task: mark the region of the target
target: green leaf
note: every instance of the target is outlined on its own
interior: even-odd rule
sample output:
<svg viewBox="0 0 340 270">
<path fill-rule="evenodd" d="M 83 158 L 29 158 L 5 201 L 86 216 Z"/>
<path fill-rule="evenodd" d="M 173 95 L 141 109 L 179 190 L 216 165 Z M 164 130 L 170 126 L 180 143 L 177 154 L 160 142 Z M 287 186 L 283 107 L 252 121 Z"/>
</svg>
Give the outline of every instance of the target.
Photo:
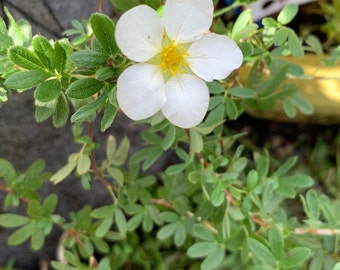
<svg viewBox="0 0 340 270">
<path fill-rule="evenodd" d="M 215 248 L 205 259 L 201 265 L 201 269 L 203 270 L 214 269 L 222 262 L 225 256 L 225 250 L 221 247 L 217 246 L 219 247 L 215 247 Z"/>
<path fill-rule="evenodd" d="M 276 260 L 280 261 L 281 259 L 282 254 L 284 246 L 284 242 L 282 230 L 276 225 L 274 225 L 270 227 L 268 238 L 270 247 L 273 254 L 276 259 Z"/>
<path fill-rule="evenodd" d="M 225 107 L 227 115 L 229 119 L 233 120 L 237 119 L 237 118 L 239 115 L 240 114 L 236 104 L 232 98 L 226 97 L 225 100 Z"/>
<path fill-rule="evenodd" d="M 288 64 L 281 66 L 280 69 L 278 71 L 273 74 L 272 73 L 272 77 L 267 86 L 268 87 L 265 87 L 261 93 L 261 96 L 266 96 L 270 94 L 279 88 L 280 84 L 286 79 L 286 75 L 288 70 Z"/>
<path fill-rule="evenodd" d="M 215 108 L 211 110 L 206 118 L 204 125 L 208 127 L 212 127 L 211 126 L 215 127 L 221 124 L 221 123 L 224 119 L 225 110 L 224 105 L 222 102 L 222 100 L 220 100 L 220 102 Z M 197 129 L 195 130 L 200 131 L 199 127 L 195 127 L 194 129 Z"/>
<path fill-rule="evenodd" d="M 37 55 L 33 52 L 27 49 L 20 46 L 14 46 L 9 49 L 8 54 L 8 58 L 15 64 L 19 66 L 28 70 L 44 70 L 44 66 Z"/>
<path fill-rule="evenodd" d="M 245 42 L 243 42 L 239 44 L 238 45 L 242 52 L 242 54 L 244 58 L 251 57 L 253 55 L 254 51 L 254 47 L 251 43 Z"/>
<path fill-rule="evenodd" d="M 189 247 L 189 248 L 187 251 L 188 256 L 193 258 L 197 258 L 204 257 L 211 253 L 213 250 L 217 248 L 218 244 L 215 242 L 207 241 L 203 241 L 205 242 L 200 242 L 196 243 Z"/>
<path fill-rule="evenodd" d="M 112 4 L 119 12 L 126 11 L 137 5 L 136 1 L 132 0 L 123 0 L 125 1 L 117 0 L 110 0 Z"/>
<path fill-rule="evenodd" d="M 124 215 L 122 210 L 118 208 L 115 212 L 115 219 L 117 227 L 120 233 L 123 233 L 121 234 L 126 235 L 127 229 L 127 223 L 125 215 Z"/>
<path fill-rule="evenodd" d="M 181 164 L 170 165 L 165 171 L 166 174 L 171 175 L 175 175 L 181 172 L 188 167 L 188 164 L 186 163 L 179 163 Z"/>
<path fill-rule="evenodd" d="M 56 107 L 54 112 L 53 115 L 53 123 L 56 128 L 59 128 L 65 125 L 68 119 L 69 109 L 69 108 L 65 94 L 62 91 L 57 101 Z"/>
<path fill-rule="evenodd" d="M 248 267 L 247 266 L 247 270 L 276 270 L 276 268 L 270 266 L 264 265 L 253 265 Z"/>
<path fill-rule="evenodd" d="M 8 19 L 9 23 L 8 32 L 9 36 L 13 39 L 13 43 L 16 45 L 20 45 L 20 46 L 24 45 L 24 37 L 22 29 L 20 27 L 14 19 L 6 7 L 5 6 L 4 10 Z"/>
<path fill-rule="evenodd" d="M 192 153 L 199 153 L 203 150 L 204 144 L 202 135 L 195 129 L 193 128 L 191 129 L 190 130 L 190 149 Z"/>
<path fill-rule="evenodd" d="M 149 213 L 145 213 L 143 217 L 142 226 L 143 230 L 146 232 L 151 232 L 153 228 L 154 222 L 153 224 L 153 220 L 150 214 Z"/>
<path fill-rule="evenodd" d="M 110 263 L 110 258 L 108 257 L 104 257 L 104 258 L 100 260 L 100 262 L 98 266 L 98 270 L 111 270 Z"/>
<path fill-rule="evenodd" d="M 283 8 L 279 14 L 277 18 L 277 21 L 282 24 L 285 25 L 289 23 L 293 20 L 296 15 L 298 11 L 298 5 L 296 4 L 289 4 Z"/>
<path fill-rule="evenodd" d="M 90 97 L 98 92 L 104 87 L 104 83 L 93 78 L 82 78 L 72 83 L 68 88 L 66 92 L 67 95 L 72 98 L 78 99 L 82 99 Z"/>
<path fill-rule="evenodd" d="M 104 50 L 108 53 L 112 55 L 116 55 L 119 51 L 118 47 L 117 47 L 114 35 L 115 31 L 115 27 L 112 21 L 107 15 L 100 13 L 96 13 L 91 15 L 90 20 L 91 25 L 94 33 L 98 41 Z"/>
<path fill-rule="evenodd" d="M 335 264 L 333 269 L 331 270 L 340 270 L 340 262 L 339 262 Z"/>
<path fill-rule="evenodd" d="M 31 219 L 25 216 L 18 215 L 14 214 L 9 214 L 1 214 L 0 217 L 0 226 L 6 227 L 9 228 L 14 227 L 18 227 L 27 224 Z"/>
<path fill-rule="evenodd" d="M 233 96 L 241 98 L 252 98 L 256 96 L 256 92 L 252 89 L 243 87 L 234 87 L 229 89 L 228 88 L 228 93 L 232 95 Z"/>
<path fill-rule="evenodd" d="M 288 45 L 289 49 L 292 53 L 295 56 L 299 58 L 303 57 L 304 55 L 304 50 L 300 40 L 299 39 L 299 38 L 295 32 L 293 30 L 289 29 L 290 30 L 288 33 Z"/>
<path fill-rule="evenodd" d="M 141 213 L 139 214 L 138 214 L 129 219 L 127 223 L 127 230 L 133 232 L 131 231 L 135 231 L 135 230 L 141 223 L 143 219 L 143 214 Z"/>
<path fill-rule="evenodd" d="M 61 86 L 60 82 L 56 79 L 52 79 L 54 80 L 48 80 L 41 83 L 36 89 L 34 93 L 34 96 L 38 101 L 43 102 L 48 102 L 58 98 L 59 95 L 61 91 Z"/>
<path fill-rule="evenodd" d="M 38 123 L 43 121 L 49 118 L 53 113 L 55 109 L 57 99 L 47 103 L 42 103 L 36 100 L 35 105 L 36 105 L 35 114 L 35 118 Z"/>
<path fill-rule="evenodd" d="M 118 169 L 120 168 L 110 166 L 110 167 L 107 168 L 107 171 L 111 177 L 116 181 L 119 186 L 123 186 L 124 184 L 125 179 L 124 174 L 121 169 Z"/>
<path fill-rule="evenodd" d="M 0 158 L 0 177 L 4 177 L 7 180 L 14 180 L 14 179 L 16 176 L 16 171 L 11 163 L 4 159 Z"/>
<path fill-rule="evenodd" d="M 175 231 L 174 238 L 174 242 L 177 247 L 178 247 L 182 246 L 185 242 L 187 235 L 187 231 L 184 223 L 182 222 L 178 224 L 177 225 L 177 229 Z"/>
<path fill-rule="evenodd" d="M 175 223 L 170 223 L 166 225 L 162 227 L 161 227 L 157 233 L 157 238 L 163 240 L 170 237 L 170 236 L 174 234 L 177 228 L 177 224 Z"/>
<path fill-rule="evenodd" d="M 154 146 L 143 149 L 135 153 L 132 157 L 131 162 L 138 162 L 144 160 L 142 168 L 144 169 L 142 170 L 146 170 L 152 166 L 162 154 L 164 150 L 160 146 L 156 145 L 158 146 Z"/>
<path fill-rule="evenodd" d="M 273 27 L 278 28 L 279 26 L 278 22 L 273 18 L 269 17 L 266 17 L 262 19 L 262 24 L 267 27 Z"/>
<path fill-rule="evenodd" d="M 106 151 L 106 155 L 109 162 L 115 158 L 117 147 L 117 142 L 114 136 L 110 135 L 109 135 L 107 140 Z"/>
<path fill-rule="evenodd" d="M 71 56 L 71 60 L 78 65 L 82 66 L 91 67 L 95 67 L 104 65 L 107 63 L 109 56 L 108 54 L 103 53 L 92 50 L 81 50 L 76 52 Z"/>
<path fill-rule="evenodd" d="M 246 27 L 240 30 L 242 31 L 240 31 L 235 35 L 233 39 L 236 40 L 240 40 L 246 38 L 248 38 L 253 35 L 256 30 L 258 29 L 258 25 L 253 23 L 250 24 L 245 26 Z"/>
<path fill-rule="evenodd" d="M 259 180 L 259 176 L 258 171 L 257 171 L 253 169 L 249 171 L 247 177 L 246 182 L 247 188 L 251 189 L 255 188 Z"/>
<path fill-rule="evenodd" d="M 8 237 L 8 244 L 11 245 L 19 245 L 21 244 L 31 237 L 32 234 L 34 229 L 34 224 L 35 223 L 31 222 L 27 224 L 26 224 L 12 234 Z"/>
<path fill-rule="evenodd" d="M 11 89 L 14 89 L 20 92 L 24 90 L 26 90 L 36 86 L 46 80 L 50 75 L 42 71 L 38 70 L 29 70 L 27 71 L 22 71 L 14 73 L 9 76 L 8 77 L 5 82 L 5 86 Z"/>
<path fill-rule="evenodd" d="M 280 177 L 287 173 L 296 163 L 298 159 L 297 156 L 292 156 L 294 157 L 291 157 L 287 160 L 274 172 L 272 176 L 273 178 Z"/>
<path fill-rule="evenodd" d="M 301 112 L 307 115 L 309 115 L 313 114 L 314 110 L 313 106 L 305 99 L 302 97 L 298 95 L 294 95 L 292 98 L 292 100 L 294 103 L 298 108 Z"/>
<path fill-rule="evenodd" d="M 104 237 L 111 227 L 113 223 L 113 216 L 107 216 L 107 217 L 103 219 L 98 227 L 95 232 L 95 235 L 98 237 Z"/>
<path fill-rule="evenodd" d="M 107 94 L 105 91 L 104 93 L 100 95 L 100 96 L 90 103 L 81 107 L 73 114 L 71 118 L 71 122 L 77 122 L 85 120 L 90 116 L 95 113 L 96 113 L 96 111 L 103 107 L 104 104 L 107 98 Z"/>
<path fill-rule="evenodd" d="M 290 249 L 287 254 L 283 255 L 282 257 L 280 266 L 283 268 L 295 268 L 303 265 L 305 261 L 309 258 L 310 254 L 310 249 L 309 249 L 305 247 L 295 247 L 297 248 Z"/>
<path fill-rule="evenodd" d="M 100 253 L 105 254 L 109 254 L 110 252 L 110 247 L 108 243 L 107 242 L 108 239 L 106 238 L 105 240 L 100 238 L 95 237 L 91 237 L 91 241 L 92 241 L 97 251 L 98 250 Z M 100 268 L 101 267 L 97 268 L 100 269 Z M 110 269 L 111 268 L 107 269 L 110 270 Z"/>
<path fill-rule="evenodd" d="M 156 224 L 162 224 L 162 221 L 160 217 L 160 213 L 158 209 L 155 205 L 149 204 L 151 205 L 146 205 L 145 207 L 148 212 L 152 218 L 153 220 Z"/>
<path fill-rule="evenodd" d="M 80 270 L 76 267 L 74 267 L 64 264 L 66 263 L 61 263 L 57 261 L 51 261 L 51 264 L 54 269 L 59 270 Z"/>
<path fill-rule="evenodd" d="M 311 47 L 308 49 L 320 56 L 324 55 L 323 54 L 323 48 L 321 43 L 319 39 L 316 37 L 312 35 L 308 35 L 306 39 L 306 43 Z"/>
<path fill-rule="evenodd" d="M 320 206 L 317 193 L 315 190 L 309 190 L 306 195 L 306 201 L 308 208 L 308 214 L 311 219 L 318 220 L 320 215 Z"/>
<path fill-rule="evenodd" d="M 284 111 L 289 118 L 294 118 L 296 115 L 296 110 L 294 105 L 291 99 L 289 98 L 285 98 L 287 99 L 284 99 L 282 103 Z"/>
<path fill-rule="evenodd" d="M 263 264 L 270 265 L 274 266 L 276 263 L 275 264 L 275 259 L 273 255 L 265 245 L 256 239 L 254 238 L 249 237 L 248 240 L 248 242 L 249 248 L 253 255 L 253 258 L 257 261 L 259 261 L 263 263 Z"/>
<path fill-rule="evenodd" d="M 162 146 L 164 150 L 167 150 L 171 147 L 174 142 L 176 138 L 176 127 L 172 125 L 169 125 L 169 127 L 166 133 L 166 135 L 162 143 Z"/>
<path fill-rule="evenodd" d="M 95 218 L 105 218 L 109 216 L 113 216 L 114 213 L 116 208 L 115 207 L 115 206 L 111 204 L 112 205 L 105 205 L 95 209 L 92 211 L 91 216 Z"/>
<path fill-rule="evenodd" d="M 246 29 L 246 28 L 251 21 L 252 19 L 252 14 L 250 9 L 247 9 L 240 14 L 234 24 L 232 30 L 232 39 L 237 40 L 239 40 L 243 35 L 244 37 L 244 29 Z"/>
<path fill-rule="evenodd" d="M 214 82 L 207 82 L 207 85 L 209 89 L 209 92 L 212 94 L 220 94 L 225 93 L 225 89 L 223 85 L 220 83 L 216 81 L 212 81 Z"/>
<path fill-rule="evenodd" d="M 106 103 L 108 104 L 106 105 L 103 117 L 101 121 L 101 125 L 100 129 L 102 133 L 103 132 L 107 130 L 112 124 L 117 113 L 117 108 L 110 103 Z"/>
<path fill-rule="evenodd" d="M 55 60 L 56 56 L 53 47 L 50 43 L 45 37 L 38 35 L 34 37 L 32 41 L 32 45 L 36 54 L 37 54 L 40 60 L 44 65 L 46 67 L 50 69 L 51 70 L 53 70 L 55 66 Z"/>
<path fill-rule="evenodd" d="M 53 214 L 57 206 L 58 200 L 58 196 L 55 194 L 51 194 L 45 199 L 42 206 L 44 214 L 45 215 L 49 216 L 49 215 Z"/>
<path fill-rule="evenodd" d="M 43 210 L 41 206 L 38 201 L 35 200 L 31 200 L 28 204 L 27 214 L 33 219 L 38 220 L 40 220 L 42 218 Z"/>
<path fill-rule="evenodd" d="M 51 176 L 50 180 L 55 184 L 56 184 L 65 179 L 74 169 L 77 165 L 78 153 L 73 153 L 75 154 L 71 154 L 69 157 L 68 163 L 54 174 Z"/>
<path fill-rule="evenodd" d="M 119 166 L 123 164 L 126 160 L 128 156 L 128 154 L 130 147 L 130 142 L 129 140 L 125 135 L 119 146 L 116 152 L 115 151 L 114 159 L 110 160 L 114 165 Z"/>
<path fill-rule="evenodd" d="M 67 54 L 64 48 L 60 42 L 58 40 L 55 44 L 55 53 L 56 57 L 55 64 L 56 69 L 60 75 L 65 68 L 67 60 Z"/>
<path fill-rule="evenodd" d="M 242 157 L 238 159 L 231 165 L 232 170 L 237 171 L 235 172 L 240 172 L 244 170 L 244 169 L 247 165 L 248 163 L 248 159 L 244 157 Z"/>
<path fill-rule="evenodd" d="M 33 230 L 31 241 L 31 245 L 32 249 L 36 251 L 40 249 L 43 246 L 45 239 L 44 231 L 40 228 L 37 226 L 35 226 Z"/>
<path fill-rule="evenodd" d="M 193 228 L 194 235 L 198 238 L 207 241 L 213 241 L 215 240 L 215 236 L 212 231 L 208 229 L 208 228 L 201 224 L 195 224 Z"/>
<path fill-rule="evenodd" d="M 224 187 L 222 184 L 218 183 L 218 184 L 213 190 L 210 196 L 211 196 L 211 203 L 216 207 L 220 206 L 224 201 L 225 200 Z"/>
<path fill-rule="evenodd" d="M 114 76 L 115 72 L 115 70 L 111 67 L 102 67 L 98 69 L 95 74 L 97 80 L 102 81 L 108 80 L 112 78 Z"/>
<path fill-rule="evenodd" d="M 80 259 L 76 255 L 71 252 L 67 250 L 65 250 L 64 254 L 66 261 L 72 265 L 77 266 L 77 269 L 81 269 L 85 266 L 80 262 Z"/>
<path fill-rule="evenodd" d="M 5 50 L 9 47 L 11 46 L 11 40 L 9 36 L 8 37 L 8 32 L 7 27 L 3 19 L 0 16 L 0 51 L 4 51 Z"/>
<path fill-rule="evenodd" d="M 76 170 L 79 175 L 82 175 L 86 173 L 90 170 L 91 166 L 91 160 L 89 156 L 83 153 L 79 155 L 78 160 L 77 166 Z"/>
<path fill-rule="evenodd" d="M 245 219 L 245 217 L 240 208 L 233 206 L 231 206 L 228 213 L 233 220 L 237 221 Z"/>
<path fill-rule="evenodd" d="M 310 187 L 314 183 L 313 179 L 309 176 L 305 175 L 292 175 L 290 176 L 284 176 L 279 178 L 279 181 L 283 183 L 288 184 L 295 187 L 305 188 Z"/>
<path fill-rule="evenodd" d="M 282 46 L 285 41 L 287 40 L 288 36 L 288 32 L 289 32 L 287 28 L 284 27 L 280 29 L 275 32 L 273 39 L 275 45 L 278 46 Z"/>
</svg>

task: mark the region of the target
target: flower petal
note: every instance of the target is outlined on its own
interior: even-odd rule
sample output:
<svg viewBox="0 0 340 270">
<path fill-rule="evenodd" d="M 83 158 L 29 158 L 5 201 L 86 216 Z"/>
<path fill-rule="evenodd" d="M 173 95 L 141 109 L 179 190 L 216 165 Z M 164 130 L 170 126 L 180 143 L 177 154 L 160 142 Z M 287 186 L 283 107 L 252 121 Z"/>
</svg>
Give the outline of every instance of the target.
<svg viewBox="0 0 340 270">
<path fill-rule="evenodd" d="M 167 100 L 164 93 L 165 87 L 162 71 L 158 66 L 140 63 L 142 64 L 136 64 L 128 68 L 119 76 L 117 84 L 117 97 L 118 103 L 123 112 L 129 117 L 134 120 L 138 120 L 145 119 L 153 115 L 160 110 Z"/>
<path fill-rule="evenodd" d="M 212 22 L 213 12 L 213 5 L 212 0 L 168 0 L 165 5 L 164 10 L 163 16 L 163 20 L 167 34 L 171 40 L 175 40 L 177 43 L 186 43 L 194 41 L 201 37 L 204 33 L 208 31 L 210 27 Z"/>
<path fill-rule="evenodd" d="M 175 125 L 182 128 L 190 128 L 199 124 L 203 119 L 207 111 L 209 100 L 209 91 L 204 81 L 195 76 L 184 74 L 177 77 L 173 77 L 168 80 L 166 84 L 166 92 L 165 92 L 167 99 L 166 103 L 162 109 L 164 116 Z"/>
<path fill-rule="evenodd" d="M 133 8 L 124 13 L 118 21 L 116 26 L 115 35 L 118 46 L 122 52 L 124 54 L 130 59 L 139 62 L 144 62 L 148 60 L 158 53 L 161 49 L 161 45 L 164 32 L 164 28 L 161 19 L 155 10 L 145 5 L 140 5 Z"/>
<path fill-rule="evenodd" d="M 205 34 L 201 39 L 194 42 L 188 50 L 189 55 L 187 59 L 192 70 L 196 75 L 207 81 L 211 81 L 215 79 L 222 79 L 228 76 L 231 72 L 242 64 L 243 58 L 242 52 L 234 41 L 226 36 L 212 33 Z"/>
</svg>

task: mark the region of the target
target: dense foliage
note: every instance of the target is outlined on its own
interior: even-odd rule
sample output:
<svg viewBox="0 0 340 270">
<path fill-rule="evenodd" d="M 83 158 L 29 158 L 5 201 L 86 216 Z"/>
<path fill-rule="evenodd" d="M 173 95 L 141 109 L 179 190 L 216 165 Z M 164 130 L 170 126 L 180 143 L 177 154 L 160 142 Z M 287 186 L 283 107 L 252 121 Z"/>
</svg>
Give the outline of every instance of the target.
<svg viewBox="0 0 340 270">
<path fill-rule="evenodd" d="M 140 135 L 144 141 L 137 152 L 131 153 L 128 135 L 119 143 L 113 135 L 108 136 L 106 142 L 95 142 L 93 136 L 93 122 L 98 119 L 102 133 L 115 123 L 115 116 L 120 113 L 116 98 L 116 83 L 119 76 L 131 63 L 118 49 L 114 38 L 115 22 L 103 13 L 95 13 L 86 22 L 73 21 L 74 28 L 64 33 L 68 38 L 52 41 L 41 35 L 32 36 L 30 24 L 24 20 L 15 21 L 7 11 L 9 26 L 0 18 L 0 102 L 5 103 L 14 90 L 19 93 L 34 88 L 35 116 L 37 122 L 51 120 L 57 129 L 72 121 L 74 140 L 79 146 L 79 152 L 70 153 L 65 165 L 56 172 L 44 172 L 44 161 L 36 161 L 24 172 L 17 171 L 6 159 L 0 159 L 0 190 L 7 195 L 2 203 L 4 211 L 11 206 L 26 205 L 26 216 L 8 212 L 0 215 L 0 226 L 17 229 L 8 238 L 8 245 L 18 245 L 30 240 L 32 250 L 39 250 L 55 225 L 64 231 L 60 257 L 51 263 L 54 269 L 139 269 L 335 269 L 340 269 L 339 246 L 340 225 L 339 196 L 329 196 L 317 190 L 312 176 L 298 166 L 298 157 L 294 156 L 277 163 L 266 149 L 255 149 L 239 143 L 243 133 L 235 134 L 228 129 L 228 121 L 238 119 L 246 109 L 268 110 L 280 101 L 287 115 L 293 118 L 299 111 L 310 115 L 314 109 L 302 98 L 296 85 L 286 82 L 286 77 L 303 77 L 303 68 L 286 61 L 284 56 L 303 57 L 305 51 L 317 52 L 327 65 L 336 63 L 340 57 L 339 48 L 334 49 L 328 57 L 323 56 L 320 42 L 312 35 L 303 40 L 288 25 L 298 12 L 297 5 L 288 5 L 275 18 L 263 18 L 261 27 L 252 21 L 250 10 L 244 10 L 234 22 L 225 22 L 221 16 L 228 11 L 249 2 L 240 0 L 228 7 L 216 8 L 212 31 L 232 38 L 241 49 L 244 57 L 243 66 L 249 66 L 247 76 L 235 71 L 227 79 L 208 83 L 210 98 L 208 113 L 202 124 L 190 129 L 183 129 L 173 126 L 160 114 L 136 123 L 146 127 Z M 65 217 L 54 212 L 59 201 L 56 193 L 42 199 L 38 192 L 47 180 L 59 184 L 72 175 L 76 176 L 85 189 L 91 190 L 92 181 L 100 181 L 107 189 L 107 196 L 112 198 L 112 203 L 93 209 L 88 205 Z M 160 0 L 110 0 L 117 11 L 125 11 L 140 3 L 144 3 L 157 10 L 162 4 Z M 150 168 L 160 160 L 165 153 L 171 153 L 176 161 L 158 173 L 150 172 Z M 106 159 L 98 163 L 95 156 L 100 144 L 106 144 Z M 339 194 L 339 165 L 333 185 L 334 194 Z M 288 206 L 292 200 L 299 205 L 297 210 Z"/>
</svg>

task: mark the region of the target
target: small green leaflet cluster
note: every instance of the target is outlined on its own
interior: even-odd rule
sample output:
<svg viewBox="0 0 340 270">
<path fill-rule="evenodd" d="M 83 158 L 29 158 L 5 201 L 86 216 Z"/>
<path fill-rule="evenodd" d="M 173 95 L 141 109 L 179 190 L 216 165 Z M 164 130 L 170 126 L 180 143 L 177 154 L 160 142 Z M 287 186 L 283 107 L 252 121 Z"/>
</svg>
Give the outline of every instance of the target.
<svg viewBox="0 0 340 270">
<path fill-rule="evenodd" d="M 22 19 L 16 22 L 5 7 L 5 12 L 9 22 L 8 30 L 4 21 L 0 16 L 0 105 L 7 101 L 7 97 L 10 95 L 10 91 L 4 84 L 5 79 L 13 70 L 14 66 L 12 62 L 8 59 L 7 55 L 7 51 L 12 45 L 27 47 L 31 44 L 32 36 L 32 32 L 30 24 L 26 21 Z"/>
<path fill-rule="evenodd" d="M 231 119 L 235 119 L 241 114 L 243 109 L 248 108 L 265 111 L 271 109 L 278 101 L 282 102 L 283 108 L 287 116 L 291 118 L 295 117 L 298 109 L 305 114 L 309 114 L 313 113 L 313 108 L 306 100 L 301 97 L 298 87 L 294 84 L 288 84 L 284 82 L 288 76 L 299 77 L 303 76 L 304 71 L 300 66 L 285 61 L 282 56 L 292 55 L 296 57 L 303 57 L 304 53 L 304 48 L 301 41 L 293 30 L 286 26 L 296 16 L 298 9 L 297 5 L 293 4 L 289 4 L 280 12 L 276 20 L 273 18 L 264 18 L 262 22 L 263 28 L 259 29 L 258 25 L 253 23 L 250 10 L 245 10 L 239 15 L 230 32 L 233 40 L 243 40 L 239 45 L 242 51 L 244 57 L 244 61 L 252 63 L 249 74 L 244 86 L 240 86 L 228 88 L 226 96 L 222 88 L 217 85 L 211 85 L 210 91 L 215 94 L 209 108 L 216 112 L 216 115 L 222 114 L 221 120 L 227 117 Z M 221 20 L 218 18 L 213 30 L 222 34 L 229 31 Z M 314 39 L 308 38 L 310 46 L 308 50 L 318 51 L 320 54 L 320 47 Z M 265 76 L 263 70 L 267 70 L 270 76 Z"/>
<path fill-rule="evenodd" d="M 14 214 L 0 214 L 0 225 L 8 228 L 21 227 L 9 236 L 8 241 L 9 245 L 20 245 L 31 237 L 31 247 L 35 250 L 39 250 L 44 243 L 45 237 L 47 235 L 51 232 L 54 221 L 54 217 L 52 214 L 54 213 L 57 203 L 57 196 L 53 194 L 47 197 L 41 205 L 40 202 L 40 197 L 37 192 L 41 187 L 49 178 L 50 174 L 43 172 L 45 165 L 44 161 L 38 161 L 34 163 L 23 173 L 16 171 L 12 165 L 6 160 L 0 158 L 0 178 L 4 179 L 7 188 L 10 192 L 6 196 L 4 206 L 5 210 L 10 206 L 18 206 L 20 202 L 20 199 L 24 198 L 28 202 L 27 211 L 27 216 L 23 216 Z"/>
<path fill-rule="evenodd" d="M 119 51 L 115 43 L 114 34 L 115 27 L 112 21 L 105 15 L 97 13 L 91 16 L 90 21 L 95 37 L 92 41 L 92 49 L 83 50 L 73 53 L 73 47 L 66 39 L 53 42 L 42 36 L 35 36 L 32 41 L 32 50 L 21 46 L 11 46 L 8 50 L 8 58 L 15 66 L 15 71 L 6 76 L 4 84 L 7 89 L 14 89 L 21 92 L 35 87 L 34 95 L 36 103 L 36 121 L 40 122 L 52 117 L 54 126 L 58 128 L 66 124 L 70 112 L 69 100 L 77 111 L 71 117 L 71 122 L 92 121 L 96 115 L 96 111 L 105 108 L 101 126 L 102 131 L 106 130 L 112 123 L 117 110 L 113 84 L 111 84 L 111 80 L 119 75 L 119 68 L 115 63 L 123 61 L 119 56 Z"/>
<path fill-rule="evenodd" d="M 41 160 L 34 162 L 23 174 L 15 170 L 11 163 L 4 159 L 0 159 L 0 179 L 3 178 L 6 184 L 8 189 L 13 192 L 7 194 L 4 200 L 3 208 L 7 210 L 9 206 L 18 206 L 20 203 L 20 198 L 24 197 L 28 200 L 40 200 L 40 196 L 38 195 L 37 190 L 42 187 L 43 183 L 49 179 L 50 175 L 49 173 L 43 172 L 45 166 L 45 162 Z"/>
<path fill-rule="evenodd" d="M 63 90 L 68 83 L 65 75 L 68 71 L 69 65 L 67 65 L 67 54 L 71 54 L 71 50 L 68 46 L 67 42 L 57 41 L 53 47 L 46 38 L 41 36 L 37 36 L 32 39 L 32 44 L 34 51 L 18 46 L 11 47 L 8 52 L 8 58 L 18 67 L 18 71 L 8 76 L 5 82 L 6 88 L 15 89 L 19 92 L 36 87 L 34 94 L 36 102 L 36 122 L 42 122 L 53 115 L 53 122 L 55 127 L 61 127 L 66 124 L 68 118 L 69 110 L 67 99 Z"/>
</svg>

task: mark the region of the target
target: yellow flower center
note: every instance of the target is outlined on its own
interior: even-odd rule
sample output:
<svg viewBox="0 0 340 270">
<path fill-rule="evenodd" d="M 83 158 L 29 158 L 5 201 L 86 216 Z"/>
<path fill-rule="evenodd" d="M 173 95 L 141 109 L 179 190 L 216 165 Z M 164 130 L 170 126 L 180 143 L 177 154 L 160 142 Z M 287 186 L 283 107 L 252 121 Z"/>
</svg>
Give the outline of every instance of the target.
<svg viewBox="0 0 340 270">
<path fill-rule="evenodd" d="M 162 50 L 160 54 L 161 58 L 161 64 L 160 64 L 164 74 L 169 74 L 169 72 L 171 76 L 175 76 L 178 74 L 183 74 L 186 67 L 189 67 L 189 63 L 186 59 L 186 57 L 190 55 L 188 54 L 184 45 L 185 44 L 176 44 L 172 41 L 169 45 L 165 45 Z"/>
</svg>

